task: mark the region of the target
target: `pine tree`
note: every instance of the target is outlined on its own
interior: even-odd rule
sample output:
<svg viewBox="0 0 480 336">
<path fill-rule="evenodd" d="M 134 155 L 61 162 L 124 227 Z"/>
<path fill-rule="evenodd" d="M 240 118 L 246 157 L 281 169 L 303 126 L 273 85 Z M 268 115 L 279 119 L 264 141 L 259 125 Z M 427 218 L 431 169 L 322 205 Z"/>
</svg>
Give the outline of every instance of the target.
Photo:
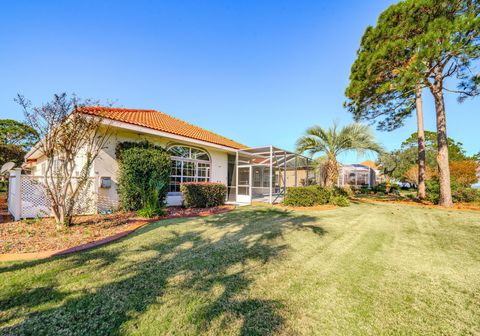
<svg viewBox="0 0 480 336">
<path fill-rule="evenodd" d="M 407 66 L 413 56 L 411 51 L 406 48 L 403 39 L 412 38 L 413 32 L 401 29 L 403 22 L 408 20 L 408 14 L 403 8 L 399 9 L 392 7 L 380 16 L 376 26 L 367 28 L 361 42 L 357 59 L 351 68 L 350 84 L 346 91 L 346 95 L 349 100 L 346 105 L 354 115 L 356 120 L 372 120 L 382 118 L 378 123 L 378 129 L 390 131 L 403 126 L 404 119 L 412 115 L 415 109 L 417 120 L 418 148 L 418 196 L 421 200 L 426 198 L 425 177 L 425 147 L 423 134 L 424 130 L 422 102 L 422 83 L 411 79 L 407 80 L 399 76 L 399 69 Z"/>
<path fill-rule="evenodd" d="M 448 143 L 444 97 L 444 91 L 458 93 L 460 101 L 479 93 L 478 87 L 479 79 L 472 71 L 471 62 L 480 59 L 480 6 L 478 0 L 406 0 L 390 7 L 380 16 L 376 27 L 368 27 L 361 45 L 358 58 L 353 67 L 350 85 L 346 92 L 350 100 L 347 104 L 357 118 L 372 119 L 382 116 L 387 116 L 381 125 L 392 128 L 401 126 L 405 117 L 412 112 L 411 98 L 418 85 L 428 88 L 434 97 L 436 114 L 438 152 L 437 158 L 440 186 L 440 204 L 444 206 L 452 206 L 448 150 Z M 458 89 L 447 88 L 445 81 L 452 77 L 457 78 Z M 366 85 L 360 82 L 366 79 Z M 379 48 L 373 50 L 372 45 Z M 371 38 L 375 43 L 370 43 Z"/>
</svg>

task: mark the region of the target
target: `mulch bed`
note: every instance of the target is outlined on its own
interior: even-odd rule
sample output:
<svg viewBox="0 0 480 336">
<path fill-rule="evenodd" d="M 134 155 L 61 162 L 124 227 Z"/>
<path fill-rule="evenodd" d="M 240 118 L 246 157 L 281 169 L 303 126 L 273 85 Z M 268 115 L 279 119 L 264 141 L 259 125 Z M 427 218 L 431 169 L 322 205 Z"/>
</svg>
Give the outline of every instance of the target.
<svg viewBox="0 0 480 336">
<path fill-rule="evenodd" d="M 8 222 L 12 220 L 12 218 L 8 212 L 8 208 L 7 201 L 6 193 L 0 193 L 0 224 L 6 222 Z"/>
<path fill-rule="evenodd" d="M 74 220 L 74 224 L 70 227 L 57 230 L 53 218 L 46 218 L 34 220 L 11 221 L 0 222 L 0 253 L 29 253 L 42 251 L 65 250 L 81 245 L 89 243 L 120 234 L 129 231 L 149 222 L 157 221 L 162 219 L 201 216 L 225 212 L 231 210 L 233 206 L 226 205 L 207 209 L 186 209 L 179 207 L 171 207 L 167 208 L 167 215 L 159 218 L 149 219 L 137 217 L 135 213 L 120 212 L 109 215 L 78 216 Z"/>
</svg>

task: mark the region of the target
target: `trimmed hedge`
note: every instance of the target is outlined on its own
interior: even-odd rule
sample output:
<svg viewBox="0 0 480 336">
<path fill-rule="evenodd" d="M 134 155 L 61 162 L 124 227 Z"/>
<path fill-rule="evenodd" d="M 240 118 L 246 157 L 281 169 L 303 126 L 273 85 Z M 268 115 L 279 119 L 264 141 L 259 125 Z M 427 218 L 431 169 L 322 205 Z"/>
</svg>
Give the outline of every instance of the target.
<svg viewBox="0 0 480 336">
<path fill-rule="evenodd" d="M 301 206 L 305 207 L 324 204 L 328 203 L 332 193 L 329 189 L 324 188 L 314 185 L 310 186 L 288 187 L 286 194 L 283 201 L 283 204 L 291 206 Z"/>
<path fill-rule="evenodd" d="M 283 201 L 283 204 L 293 206 L 313 206 L 315 203 L 315 197 L 317 188 L 313 186 L 307 186 L 305 187 L 288 187 L 286 194 Z"/>
<path fill-rule="evenodd" d="M 165 150 L 161 148 L 152 148 L 132 147 L 121 151 L 121 160 L 119 160 L 119 185 L 118 190 L 122 209 L 128 211 L 136 211 L 145 208 L 149 208 L 148 213 L 161 213 L 164 206 L 170 175 L 171 163 L 170 154 Z"/>
<path fill-rule="evenodd" d="M 217 206 L 224 204 L 226 198 L 227 190 L 226 186 L 220 183 L 204 182 L 190 182 L 186 183 L 182 183 L 180 187 L 183 197 L 184 206 L 188 208 L 205 208 Z"/>
<path fill-rule="evenodd" d="M 284 205 L 291 206 L 309 207 L 315 205 L 332 204 L 340 206 L 349 206 L 348 196 L 351 192 L 351 189 L 336 188 L 326 188 L 316 185 L 311 186 L 289 187 L 287 190 L 283 203 Z"/>
</svg>

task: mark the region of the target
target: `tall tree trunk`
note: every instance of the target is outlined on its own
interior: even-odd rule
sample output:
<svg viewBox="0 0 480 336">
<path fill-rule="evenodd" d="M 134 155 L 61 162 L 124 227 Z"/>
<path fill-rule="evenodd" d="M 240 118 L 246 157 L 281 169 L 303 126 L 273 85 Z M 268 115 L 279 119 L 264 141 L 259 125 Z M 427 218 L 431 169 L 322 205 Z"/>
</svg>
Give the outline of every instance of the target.
<svg viewBox="0 0 480 336">
<path fill-rule="evenodd" d="M 332 187 L 336 185 L 338 180 L 338 163 L 334 154 L 327 154 L 326 173 L 326 187 Z"/>
<path fill-rule="evenodd" d="M 435 102 L 436 114 L 437 134 L 438 152 L 436 157 L 439 173 L 440 194 L 439 205 L 447 207 L 451 207 L 453 204 L 451 192 L 448 146 L 448 139 L 446 129 L 446 116 L 443 92 L 441 84 L 441 79 L 437 79 L 437 81 L 433 88 L 433 94 Z"/>
<path fill-rule="evenodd" d="M 416 109 L 417 123 L 418 145 L 418 198 L 422 200 L 426 198 L 426 192 L 425 181 L 426 177 L 425 164 L 425 148 L 424 125 L 423 115 L 422 94 L 422 89 L 420 84 L 417 84 L 416 91 Z"/>
</svg>

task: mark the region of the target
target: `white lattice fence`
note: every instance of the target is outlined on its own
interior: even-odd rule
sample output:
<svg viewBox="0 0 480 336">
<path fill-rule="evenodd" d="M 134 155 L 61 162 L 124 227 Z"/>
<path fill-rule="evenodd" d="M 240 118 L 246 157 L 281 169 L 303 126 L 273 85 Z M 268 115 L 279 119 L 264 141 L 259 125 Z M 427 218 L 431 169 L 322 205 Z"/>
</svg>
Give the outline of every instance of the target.
<svg viewBox="0 0 480 336">
<path fill-rule="evenodd" d="M 20 196 L 20 186 L 18 182 L 19 178 L 17 177 L 22 174 L 20 169 L 16 169 L 11 171 L 9 176 L 8 193 L 8 211 L 14 216 L 16 220 L 20 217 L 20 202 L 18 201 Z"/>
<path fill-rule="evenodd" d="M 50 211 L 49 209 L 50 203 L 46 195 L 44 187 L 40 180 L 40 178 L 26 175 L 22 175 L 21 182 L 21 218 L 45 217 L 49 215 Z"/>
<path fill-rule="evenodd" d="M 95 183 L 95 178 L 91 177 L 87 183 L 86 189 L 82 191 L 79 196 L 78 201 L 75 205 L 74 210 L 75 214 L 92 214 L 97 213 L 98 194 L 97 189 Z"/>
<path fill-rule="evenodd" d="M 9 210 L 16 219 L 24 218 L 45 217 L 50 216 L 50 203 L 45 191 L 43 177 L 27 175 L 22 175 L 17 172 L 10 177 L 9 192 Z M 80 194 L 74 208 L 74 214 L 92 214 L 97 212 L 97 195 L 93 176 L 87 184 L 87 186 Z"/>
</svg>

